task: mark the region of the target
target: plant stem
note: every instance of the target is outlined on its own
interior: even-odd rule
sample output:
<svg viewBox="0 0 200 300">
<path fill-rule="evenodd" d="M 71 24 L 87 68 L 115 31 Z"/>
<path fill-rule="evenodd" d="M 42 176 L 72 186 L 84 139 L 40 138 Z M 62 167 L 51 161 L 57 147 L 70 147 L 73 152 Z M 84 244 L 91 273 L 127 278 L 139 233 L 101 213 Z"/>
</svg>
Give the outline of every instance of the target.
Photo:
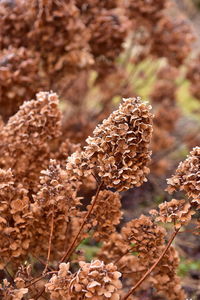
<svg viewBox="0 0 200 300">
<path fill-rule="evenodd" d="M 48 250 L 46 264 L 45 268 L 43 272 L 45 274 L 48 268 L 49 263 L 50 259 L 51 249 L 52 241 L 54 226 L 54 212 L 55 210 L 53 205 L 52 217 L 51 222 L 50 236 L 49 237 Z"/>
<path fill-rule="evenodd" d="M 147 270 L 147 271 L 142 277 L 130 290 L 125 296 L 122 300 L 127 300 L 130 295 L 137 289 L 150 274 L 159 263 L 162 259 L 171 245 L 173 241 L 180 229 L 180 228 L 176 230 L 175 230 L 167 244 L 166 248 L 164 250 L 160 256 L 156 261 L 151 267 L 151 268 Z"/>
<path fill-rule="evenodd" d="M 48 275 L 51 274 L 57 273 L 57 271 L 52 271 L 50 272 L 49 272 L 45 274 L 44 274 L 37 278 L 32 282 L 27 285 L 26 284 L 26 288 L 28 288 L 36 283 Z"/>
<path fill-rule="evenodd" d="M 66 260 L 68 260 L 72 253 L 75 249 L 76 247 L 76 243 L 82 231 L 84 226 L 88 220 L 88 219 L 90 216 L 96 203 L 100 190 L 102 186 L 102 184 L 101 182 L 99 186 L 98 186 L 96 194 L 89 211 L 87 213 L 83 220 L 83 221 L 80 227 L 78 232 L 75 237 L 71 245 L 66 252 L 60 261 L 59 264 Z"/>
</svg>

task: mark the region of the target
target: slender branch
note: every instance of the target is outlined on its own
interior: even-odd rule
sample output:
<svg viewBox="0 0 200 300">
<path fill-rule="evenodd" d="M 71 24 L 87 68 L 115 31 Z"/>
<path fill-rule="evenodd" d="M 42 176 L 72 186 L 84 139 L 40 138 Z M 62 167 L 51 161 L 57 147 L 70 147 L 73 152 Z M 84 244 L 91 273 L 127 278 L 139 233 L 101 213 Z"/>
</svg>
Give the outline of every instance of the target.
<svg viewBox="0 0 200 300">
<path fill-rule="evenodd" d="M 44 274 L 37 278 L 32 282 L 27 285 L 26 284 L 26 288 L 28 288 L 36 283 L 48 275 L 51 274 L 57 273 L 57 271 L 52 271 L 50 272 L 49 272 L 45 274 Z"/>
<path fill-rule="evenodd" d="M 51 249 L 52 240 L 54 227 L 54 215 L 55 209 L 53 205 L 52 217 L 51 222 L 50 236 L 49 237 L 48 250 L 46 264 L 45 268 L 43 272 L 43 274 L 45 274 L 48 268 L 49 263 L 50 259 Z"/>
<path fill-rule="evenodd" d="M 83 221 L 73 241 L 71 245 L 66 252 L 62 258 L 59 263 L 61 263 L 69 258 L 72 253 L 75 249 L 76 247 L 76 243 L 86 223 L 92 212 L 95 205 L 101 188 L 103 184 L 101 182 L 100 185 L 98 187 L 96 194 L 89 211 L 87 213 L 83 220 Z"/>
<path fill-rule="evenodd" d="M 129 253 L 131 249 L 129 249 L 126 251 L 114 261 L 114 264 L 117 264 L 121 259 L 123 257 Z"/>
<path fill-rule="evenodd" d="M 46 265 L 46 262 L 45 262 L 40 258 L 36 256 L 36 255 L 31 252 L 30 253 L 32 257 L 33 257 L 44 266 Z M 48 267 L 47 269 L 50 271 L 53 271 L 55 269 L 49 266 Z"/>
<path fill-rule="evenodd" d="M 39 299 L 41 297 L 45 290 L 45 288 L 43 288 L 38 295 L 35 296 L 35 300 Z"/>
<path fill-rule="evenodd" d="M 4 268 L 4 272 L 9 276 L 12 282 L 13 283 L 14 283 L 14 279 L 7 267 L 6 265 Z"/>
<path fill-rule="evenodd" d="M 151 268 L 147 270 L 147 271 L 142 277 L 130 290 L 125 296 L 122 300 L 127 300 L 130 295 L 137 289 L 150 274 L 159 263 L 162 259 L 168 250 L 172 243 L 174 239 L 178 233 L 180 229 L 180 228 L 176 230 L 175 230 L 167 244 L 166 248 L 164 250 L 160 256 L 156 261 L 151 267 Z"/>
</svg>

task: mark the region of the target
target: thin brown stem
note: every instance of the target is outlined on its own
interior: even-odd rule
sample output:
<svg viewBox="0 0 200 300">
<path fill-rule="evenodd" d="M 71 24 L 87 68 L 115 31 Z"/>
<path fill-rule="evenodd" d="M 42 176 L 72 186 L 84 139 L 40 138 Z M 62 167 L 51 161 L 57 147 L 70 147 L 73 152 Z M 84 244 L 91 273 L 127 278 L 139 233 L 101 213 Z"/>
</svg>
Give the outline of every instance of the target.
<svg viewBox="0 0 200 300">
<path fill-rule="evenodd" d="M 31 256 L 33 257 L 39 262 L 43 265 L 46 266 L 46 262 L 44 261 L 40 258 L 34 254 L 30 252 Z M 47 269 L 50 271 L 53 271 L 55 269 L 49 266 L 48 267 Z"/>
<path fill-rule="evenodd" d="M 133 294 L 133 293 L 143 282 L 150 274 L 152 272 L 162 259 L 168 250 L 172 243 L 174 239 L 178 233 L 180 229 L 180 228 L 176 230 L 175 230 L 167 244 L 166 248 L 164 250 L 156 261 L 151 267 L 151 268 L 147 270 L 147 271 L 142 277 L 130 290 L 125 296 L 122 300 L 127 300 L 130 295 Z"/>
<path fill-rule="evenodd" d="M 36 283 L 48 275 L 51 274 L 57 273 L 57 271 L 50 271 L 52 272 L 47 272 L 49 273 L 44 274 L 37 278 L 33 281 L 27 285 L 26 284 L 26 288 L 28 288 Z"/>
<path fill-rule="evenodd" d="M 35 300 L 39 299 L 41 297 L 45 290 L 45 288 L 43 288 L 38 295 L 35 296 Z"/>
<path fill-rule="evenodd" d="M 98 186 L 96 194 L 91 206 L 89 210 L 85 216 L 81 225 L 72 243 L 62 258 L 59 263 L 61 263 L 66 260 L 68 260 L 71 255 L 76 248 L 76 243 L 84 227 L 92 212 L 97 200 L 100 190 L 102 186 L 102 184 L 101 182 L 99 186 Z"/>
<path fill-rule="evenodd" d="M 6 265 L 4 268 L 5 273 L 7 273 L 7 274 L 10 278 L 12 282 L 13 283 L 14 283 L 14 279 L 7 267 Z"/>
<path fill-rule="evenodd" d="M 123 257 L 129 253 L 130 251 L 130 249 L 129 249 L 125 252 L 119 257 L 114 261 L 114 264 L 117 264 L 121 259 Z"/>
<path fill-rule="evenodd" d="M 51 222 L 51 226 L 49 239 L 48 248 L 47 258 L 45 268 L 43 272 L 45 274 L 48 268 L 49 263 L 50 259 L 51 249 L 52 241 L 54 226 L 54 214 L 55 210 L 53 205 L 52 217 Z"/>
</svg>

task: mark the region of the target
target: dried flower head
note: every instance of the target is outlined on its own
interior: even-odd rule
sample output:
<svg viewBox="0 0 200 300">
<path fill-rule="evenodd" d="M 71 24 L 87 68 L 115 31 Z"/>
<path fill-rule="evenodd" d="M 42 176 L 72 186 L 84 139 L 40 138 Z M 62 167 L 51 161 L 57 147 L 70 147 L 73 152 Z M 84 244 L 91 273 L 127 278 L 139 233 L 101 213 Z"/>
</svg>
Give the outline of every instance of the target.
<svg viewBox="0 0 200 300">
<path fill-rule="evenodd" d="M 0 113 L 6 121 L 11 115 L 17 112 L 19 106 L 23 103 L 25 99 L 31 99 L 36 93 L 48 86 L 43 77 L 39 75 L 39 62 L 40 58 L 39 53 L 34 52 L 25 48 L 14 48 L 10 47 L 9 49 L 4 49 L 0 56 L 0 79 L 1 83 L 0 92 Z"/>
<path fill-rule="evenodd" d="M 165 202 L 159 205 L 159 214 L 156 219 L 156 221 L 160 221 L 166 223 L 173 223 L 177 229 L 181 227 L 182 225 L 186 225 L 190 222 L 191 218 L 194 213 L 191 209 L 191 205 L 187 202 L 184 200 L 179 200 L 173 199 L 169 202 Z"/>
<path fill-rule="evenodd" d="M 45 286 L 46 290 L 46 292 L 50 294 L 50 299 L 55 300 L 63 300 L 65 299 L 70 300 L 72 299 L 69 294 L 69 289 L 70 283 L 73 277 L 72 276 L 71 272 L 69 271 L 69 267 L 70 267 L 69 263 L 62 263 L 59 265 L 59 269 L 58 273 L 53 275 L 49 281 Z"/>
<path fill-rule="evenodd" d="M 29 43 L 41 53 L 45 69 L 49 76 L 55 76 L 56 72 L 64 70 L 67 66 L 67 71 L 72 70 L 76 71 L 80 68 L 90 65 L 93 61 L 89 51 L 89 47 L 88 43 L 90 36 L 90 32 L 83 22 L 81 18 L 80 12 L 76 5 L 75 1 L 70 0 L 68 1 L 60 1 L 50 0 L 46 1 L 28 0 L 30 8 L 29 9 L 30 19 L 33 24 L 29 33 Z M 55 37 L 56 34 L 56 41 Z"/>
<path fill-rule="evenodd" d="M 179 263 L 179 258 L 178 253 L 173 246 L 171 246 L 166 253 L 154 271 L 154 275 L 148 279 L 150 280 L 150 281 L 156 289 L 158 295 L 163 296 L 167 299 L 172 300 L 182 300 L 186 299 L 186 296 L 184 291 L 181 285 L 181 281 L 179 276 L 177 275 L 176 271 L 178 267 Z M 164 244 L 163 247 L 165 247 Z"/>
<path fill-rule="evenodd" d="M 185 161 L 181 162 L 178 167 L 175 173 L 171 178 L 167 180 L 168 186 L 167 190 L 171 193 L 177 190 L 181 190 L 185 191 L 188 197 L 193 199 L 193 201 L 200 205 L 200 195 L 199 197 L 200 189 L 200 147 L 195 147 L 190 153 Z"/>
<path fill-rule="evenodd" d="M 78 213 L 75 206 L 79 205 L 79 199 L 77 195 L 79 184 L 71 182 L 66 171 L 61 168 L 56 160 L 50 160 L 50 162 L 47 170 L 41 171 L 40 182 L 37 194 L 33 195 L 34 201 L 32 208 L 34 215 L 33 240 L 32 251 L 37 255 L 41 255 L 45 256 L 47 252 L 49 243 L 50 229 L 47 229 L 49 225 L 53 227 L 52 243 L 53 245 L 51 253 L 53 257 L 58 256 L 65 248 L 67 238 L 67 233 L 69 229 L 69 218 Z"/>
<path fill-rule="evenodd" d="M 93 236 L 98 240 L 109 240 L 111 234 L 116 231 L 116 226 L 119 224 L 122 214 L 120 210 L 121 208 L 120 196 L 119 193 L 105 190 L 99 192 L 97 202 L 92 212 L 92 214 L 90 218 L 90 222 L 92 227 L 95 227 L 95 231 Z M 89 210 L 91 206 L 90 204 L 87 208 Z"/>
<path fill-rule="evenodd" d="M 86 170 L 96 173 L 107 187 L 113 187 L 119 191 L 126 190 L 134 186 L 139 186 L 144 182 L 149 171 L 147 166 L 150 161 L 150 152 L 149 147 L 152 130 L 152 114 L 149 112 L 151 107 L 141 102 L 140 98 L 132 98 L 128 99 L 124 99 L 118 110 L 115 111 L 106 119 L 101 124 L 97 126 L 93 132 L 93 137 L 89 137 L 86 141 L 88 145 L 85 148 L 84 152 L 74 154 L 69 160 L 68 169 L 75 173 L 77 172 L 79 176 Z"/>
<path fill-rule="evenodd" d="M 18 288 L 11 285 L 12 284 L 8 282 L 7 279 L 4 279 L 2 284 L 0 284 L 0 295 L 2 300 L 22 300 L 24 297 L 28 292 L 28 288 Z"/>
<path fill-rule="evenodd" d="M 0 133 L 0 165 L 7 168 L 15 166 L 13 169 L 14 174 L 22 174 L 26 173 L 30 165 L 35 159 L 37 155 L 44 147 L 45 143 L 60 135 L 61 127 L 61 117 L 58 105 L 58 98 L 55 93 L 41 92 L 36 95 L 36 100 L 26 101 L 15 115 L 9 119 L 8 123 L 3 127 Z"/>
<path fill-rule="evenodd" d="M 71 282 L 70 285 L 71 294 L 77 298 L 73 299 L 81 299 L 85 297 L 85 299 L 90 298 L 100 300 L 108 300 L 106 299 L 115 300 L 120 300 L 119 292 L 118 292 L 121 287 L 121 283 L 119 279 L 121 277 L 121 273 L 117 271 L 117 267 L 112 263 L 105 265 L 103 261 L 95 260 L 90 263 L 83 262 L 79 262 L 81 268 L 79 270 L 76 275 Z"/>
<path fill-rule="evenodd" d="M 141 215 L 139 219 L 134 219 L 126 224 L 122 229 L 122 235 L 125 242 L 130 245 L 132 251 L 138 252 L 140 258 L 143 263 L 149 263 L 149 258 L 151 258 L 151 261 L 156 258 L 159 254 L 159 249 L 164 243 L 165 230 L 152 221 L 150 217 L 148 217 Z"/>
<path fill-rule="evenodd" d="M 49 282 L 46 285 L 46 291 L 50 293 L 50 299 L 54 300 L 55 299 L 62 300 L 66 299 L 73 300 L 89 299 L 106 300 L 108 299 L 113 300 L 119 300 L 119 292 L 118 292 L 121 287 L 121 283 L 119 279 L 121 275 L 117 270 L 116 266 L 111 263 L 106 265 L 105 265 L 103 261 L 95 260 L 90 263 L 83 262 L 79 262 L 80 268 L 75 274 L 71 274 L 69 270 L 69 263 L 67 264 L 64 263 L 60 264 L 58 274 L 53 275 Z"/>
<path fill-rule="evenodd" d="M 187 19 L 179 17 L 175 18 L 170 17 L 163 15 L 153 28 L 152 43 L 151 49 L 151 53 L 157 57 L 167 57 L 169 64 L 170 64 L 176 67 L 180 66 L 188 56 L 191 51 L 192 47 L 192 43 L 194 40 L 194 34 L 192 28 Z"/>
<path fill-rule="evenodd" d="M 115 261 L 121 257 L 125 254 L 129 247 L 130 246 L 125 243 L 124 244 L 124 240 L 121 234 L 117 232 L 115 232 L 111 234 L 109 240 L 103 243 L 103 244 L 98 254 L 98 258 L 101 260 L 102 260 L 107 263 L 108 263 L 111 261 Z"/>
<path fill-rule="evenodd" d="M 198 99 L 200 99 L 200 90 L 199 86 L 200 74 L 200 63 L 199 65 L 200 58 L 200 54 L 199 54 L 192 60 L 190 60 L 187 66 L 187 75 L 186 73 L 187 78 L 190 82 L 190 90 L 192 95 Z"/>
<path fill-rule="evenodd" d="M 0 179 L 1 177 L 0 186 L 0 237 L 1 241 L 0 250 L 0 270 L 11 261 L 15 267 L 15 263 L 18 263 L 23 258 L 27 255 L 31 240 L 32 235 L 31 232 L 33 222 L 33 218 L 32 213 L 30 207 L 30 201 L 28 195 L 28 189 L 23 188 L 22 184 L 16 184 L 14 176 L 12 174 L 11 170 L 4 170 L 0 169 Z"/>
</svg>

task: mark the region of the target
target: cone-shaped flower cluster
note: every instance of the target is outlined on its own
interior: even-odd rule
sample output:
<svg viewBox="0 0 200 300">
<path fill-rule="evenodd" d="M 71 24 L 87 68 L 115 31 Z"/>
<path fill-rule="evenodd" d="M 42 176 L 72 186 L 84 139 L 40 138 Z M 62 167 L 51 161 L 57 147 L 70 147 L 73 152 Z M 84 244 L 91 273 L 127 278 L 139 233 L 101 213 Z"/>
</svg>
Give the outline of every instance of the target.
<svg viewBox="0 0 200 300">
<path fill-rule="evenodd" d="M 188 197 L 193 198 L 196 203 L 200 205 L 200 147 L 195 147 L 190 153 L 190 154 L 185 161 L 180 163 L 176 171 L 175 175 L 174 175 L 167 181 L 168 183 L 168 191 L 171 193 L 179 189 L 185 191 Z"/>
<path fill-rule="evenodd" d="M 150 160 L 150 152 L 149 147 L 152 131 L 152 115 L 150 112 L 151 107 L 141 102 L 140 98 L 130 98 L 128 99 L 124 99 L 118 110 L 115 111 L 98 126 L 97 126 L 93 132 L 93 136 L 88 138 L 86 141 L 88 145 L 85 147 L 85 151 L 81 153 L 76 153 L 71 157 L 69 159 L 67 169 L 72 171 L 72 173 L 77 173 L 79 177 L 83 172 L 80 170 L 88 170 L 100 177 L 104 184 L 108 187 L 117 189 L 118 191 L 127 190 L 134 186 L 139 186 L 144 182 L 149 171 L 147 166 Z"/>
</svg>

